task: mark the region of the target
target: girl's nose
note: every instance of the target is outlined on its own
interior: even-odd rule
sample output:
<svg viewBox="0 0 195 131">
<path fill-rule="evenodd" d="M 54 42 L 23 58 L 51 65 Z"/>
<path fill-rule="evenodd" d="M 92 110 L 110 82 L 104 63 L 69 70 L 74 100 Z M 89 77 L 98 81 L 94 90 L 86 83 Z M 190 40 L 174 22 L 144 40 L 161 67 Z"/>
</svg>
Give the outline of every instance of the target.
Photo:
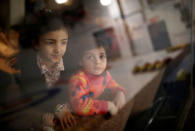
<svg viewBox="0 0 195 131">
<path fill-rule="evenodd" d="M 57 43 L 56 46 L 54 48 L 54 53 L 56 53 L 56 54 L 60 52 L 60 45 L 59 47 Z"/>
</svg>

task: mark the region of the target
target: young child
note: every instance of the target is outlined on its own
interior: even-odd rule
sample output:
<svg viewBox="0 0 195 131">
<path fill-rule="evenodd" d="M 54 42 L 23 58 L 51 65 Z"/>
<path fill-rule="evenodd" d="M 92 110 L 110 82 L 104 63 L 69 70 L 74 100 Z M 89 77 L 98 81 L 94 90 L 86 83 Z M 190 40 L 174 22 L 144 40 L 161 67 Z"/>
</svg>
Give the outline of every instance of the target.
<svg viewBox="0 0 195 131">
<path fill-rule="evenodd" d="M 106 49 L 104 45 L 103 44 L 99 44 L 95 46 L 91 44 L 86 45 L 82 45 L 79 49 L 81 53 L 76 55 L 81 57 L 79 63 L 81 67 L 79 71 L 70 77 L 70 99 L 72 107 L 75 113 L 82 116 L 89 116 L 99 114 L 105 114 L 110 113 L 111 115 L 115 115 L 118 111 L 118 110 L 124 106 L 125 102 L 125 92 L 123 88 L 113 79 L 111 75 L 106 69 L 107 64 Z M 112 96 L 110 96 L 114 98 L 112 101 L 100 100 L 99 97 L 104 93 L 105 89 L 109 89 L 111 92 Z"/>
</svg>

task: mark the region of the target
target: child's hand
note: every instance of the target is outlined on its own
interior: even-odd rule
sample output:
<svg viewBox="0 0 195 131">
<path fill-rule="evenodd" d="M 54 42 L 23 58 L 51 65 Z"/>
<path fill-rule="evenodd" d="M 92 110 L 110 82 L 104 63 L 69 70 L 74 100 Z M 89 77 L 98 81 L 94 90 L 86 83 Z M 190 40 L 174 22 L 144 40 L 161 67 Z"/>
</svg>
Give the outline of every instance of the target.
<svg viewBox="0 0 195 131">
<path fill-rule="evenodd" d="M 67 105 L 60 105 L 63 106 L 59 111 L 55 113 L 60 122 L 62 128 L 64 129 L 64 122 L 67 128 L 68 126 L 68 128 L 73 126 L 76 125 L 76 121 L 70 110 Z"/>
<path fill-rule="evenodd" d="M 43 126 L 47 126 L 51 127 L 55 126 L 54 119 L 54 114 L 50 113 L 45 113 L 42 118 L 43 122 Z"/>
<path fill-rule="evenodd" d="M 109 111 L 111 115 L 116 115 L 118 111 L 118 109 L 113 102 L 108 101 L 108 111 Z"/>
<path fill-rule="evenodd" d="M 116 95 L 114 99 L 114 102 L 117 108 L 120 109 L 124 106 L 126 102 L 124 93 L 120 91 L 119 91 Z"/>
</svg>

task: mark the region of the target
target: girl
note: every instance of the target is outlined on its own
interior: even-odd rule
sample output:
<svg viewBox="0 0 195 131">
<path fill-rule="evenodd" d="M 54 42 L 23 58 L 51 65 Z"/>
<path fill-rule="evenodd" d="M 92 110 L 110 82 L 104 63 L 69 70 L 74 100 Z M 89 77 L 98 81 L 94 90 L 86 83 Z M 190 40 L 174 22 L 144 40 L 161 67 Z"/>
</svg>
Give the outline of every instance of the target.
<svg viewBox="0 0 195 131">
<path fill-rule="evenodd" d="M 100 43 L 96 47 L 91 44 L 81 45 L 82 46 L 78 48 L 81 52 L 81 54 L 77 54 L 80 58 L 80 63 L 79 63 L 81 67 L 79 71 L 73 75 L 70 79 L 70 99 L 72 107 L 75 113 L 82 116 L 89 116 L 97 114 L 102 114 L 111 113 L 111 115 L 115 115 L 119 109 L 123 107 L 125 103 L 125 92 L 123 88 L 117 84 L 115 80 L 112 77 L 110 73 L 106 70 L 107 62 L 106 53 L 106 49 L 104 45 Z M 112 95 L 109 97 L 113 97 L 113 99 L 109 100 L 100 100 L 99 98 L 103 93 L 106 89 L 110 90 Z"/>
<path fill-rule="evenodd" d="M 64 64 L 63 57 L 66 51 L 67 46 L 68 42 L 68 29 L 62 21 L 58 15 L 50 13 L 45 12 L 38 15 L 41 15 L 28 21 L 35 21 L 30 24 L 30 32 L 28 29 L 28 33 L 23 34 L 20 36 L 28 36 L 26 37 L 21 37 L 21 43 L 23 48 L 26 48 L 21 53 L 19 57 L 19 63 L 21 71 L 20 83 L 22 86 L 24 96 L 34 96 L 32 97 L 38 96 L 40 97 L 39 93 L 49 90 L 53 88 L 56 82 L 64 72 Z M 63 129 L 65 123 L 67 127 L 68 126 L 72 126 L 75 124 L 75 120 L 71 113 L 69 108 L 65 105 L 57 105 L 55 113 L 60 122 Z M 56 105 L 56 101 L 64 98 L 57 98 L 52 101 L 48 98 L 50 101 L 45 100 L 44 102 L 43 100 L 34 108 L 38 111 L 50 111 L 54 108 L 50 105 Z M 54 113 L 45 113 L 43 116 L 43 121 L 44 129 L 47 129 L 55 125 L 54 120 Z M 35 50 L 30 49 L 26 49 L 27 47 L 31 47 Z"/>
</svg>

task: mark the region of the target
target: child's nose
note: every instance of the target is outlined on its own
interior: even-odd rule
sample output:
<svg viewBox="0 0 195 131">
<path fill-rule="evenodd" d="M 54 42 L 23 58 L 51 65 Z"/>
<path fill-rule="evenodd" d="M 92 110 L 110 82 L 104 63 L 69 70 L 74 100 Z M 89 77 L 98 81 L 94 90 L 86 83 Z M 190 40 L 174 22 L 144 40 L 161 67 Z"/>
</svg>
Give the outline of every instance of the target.
<svg viewBox="0 0 195 131">
<path fill-rule="evenodd" d="M 102 61 L 98 58 L 95 58 L 96 65 L 97 64 L 98 64 Z"/>
</svg>

